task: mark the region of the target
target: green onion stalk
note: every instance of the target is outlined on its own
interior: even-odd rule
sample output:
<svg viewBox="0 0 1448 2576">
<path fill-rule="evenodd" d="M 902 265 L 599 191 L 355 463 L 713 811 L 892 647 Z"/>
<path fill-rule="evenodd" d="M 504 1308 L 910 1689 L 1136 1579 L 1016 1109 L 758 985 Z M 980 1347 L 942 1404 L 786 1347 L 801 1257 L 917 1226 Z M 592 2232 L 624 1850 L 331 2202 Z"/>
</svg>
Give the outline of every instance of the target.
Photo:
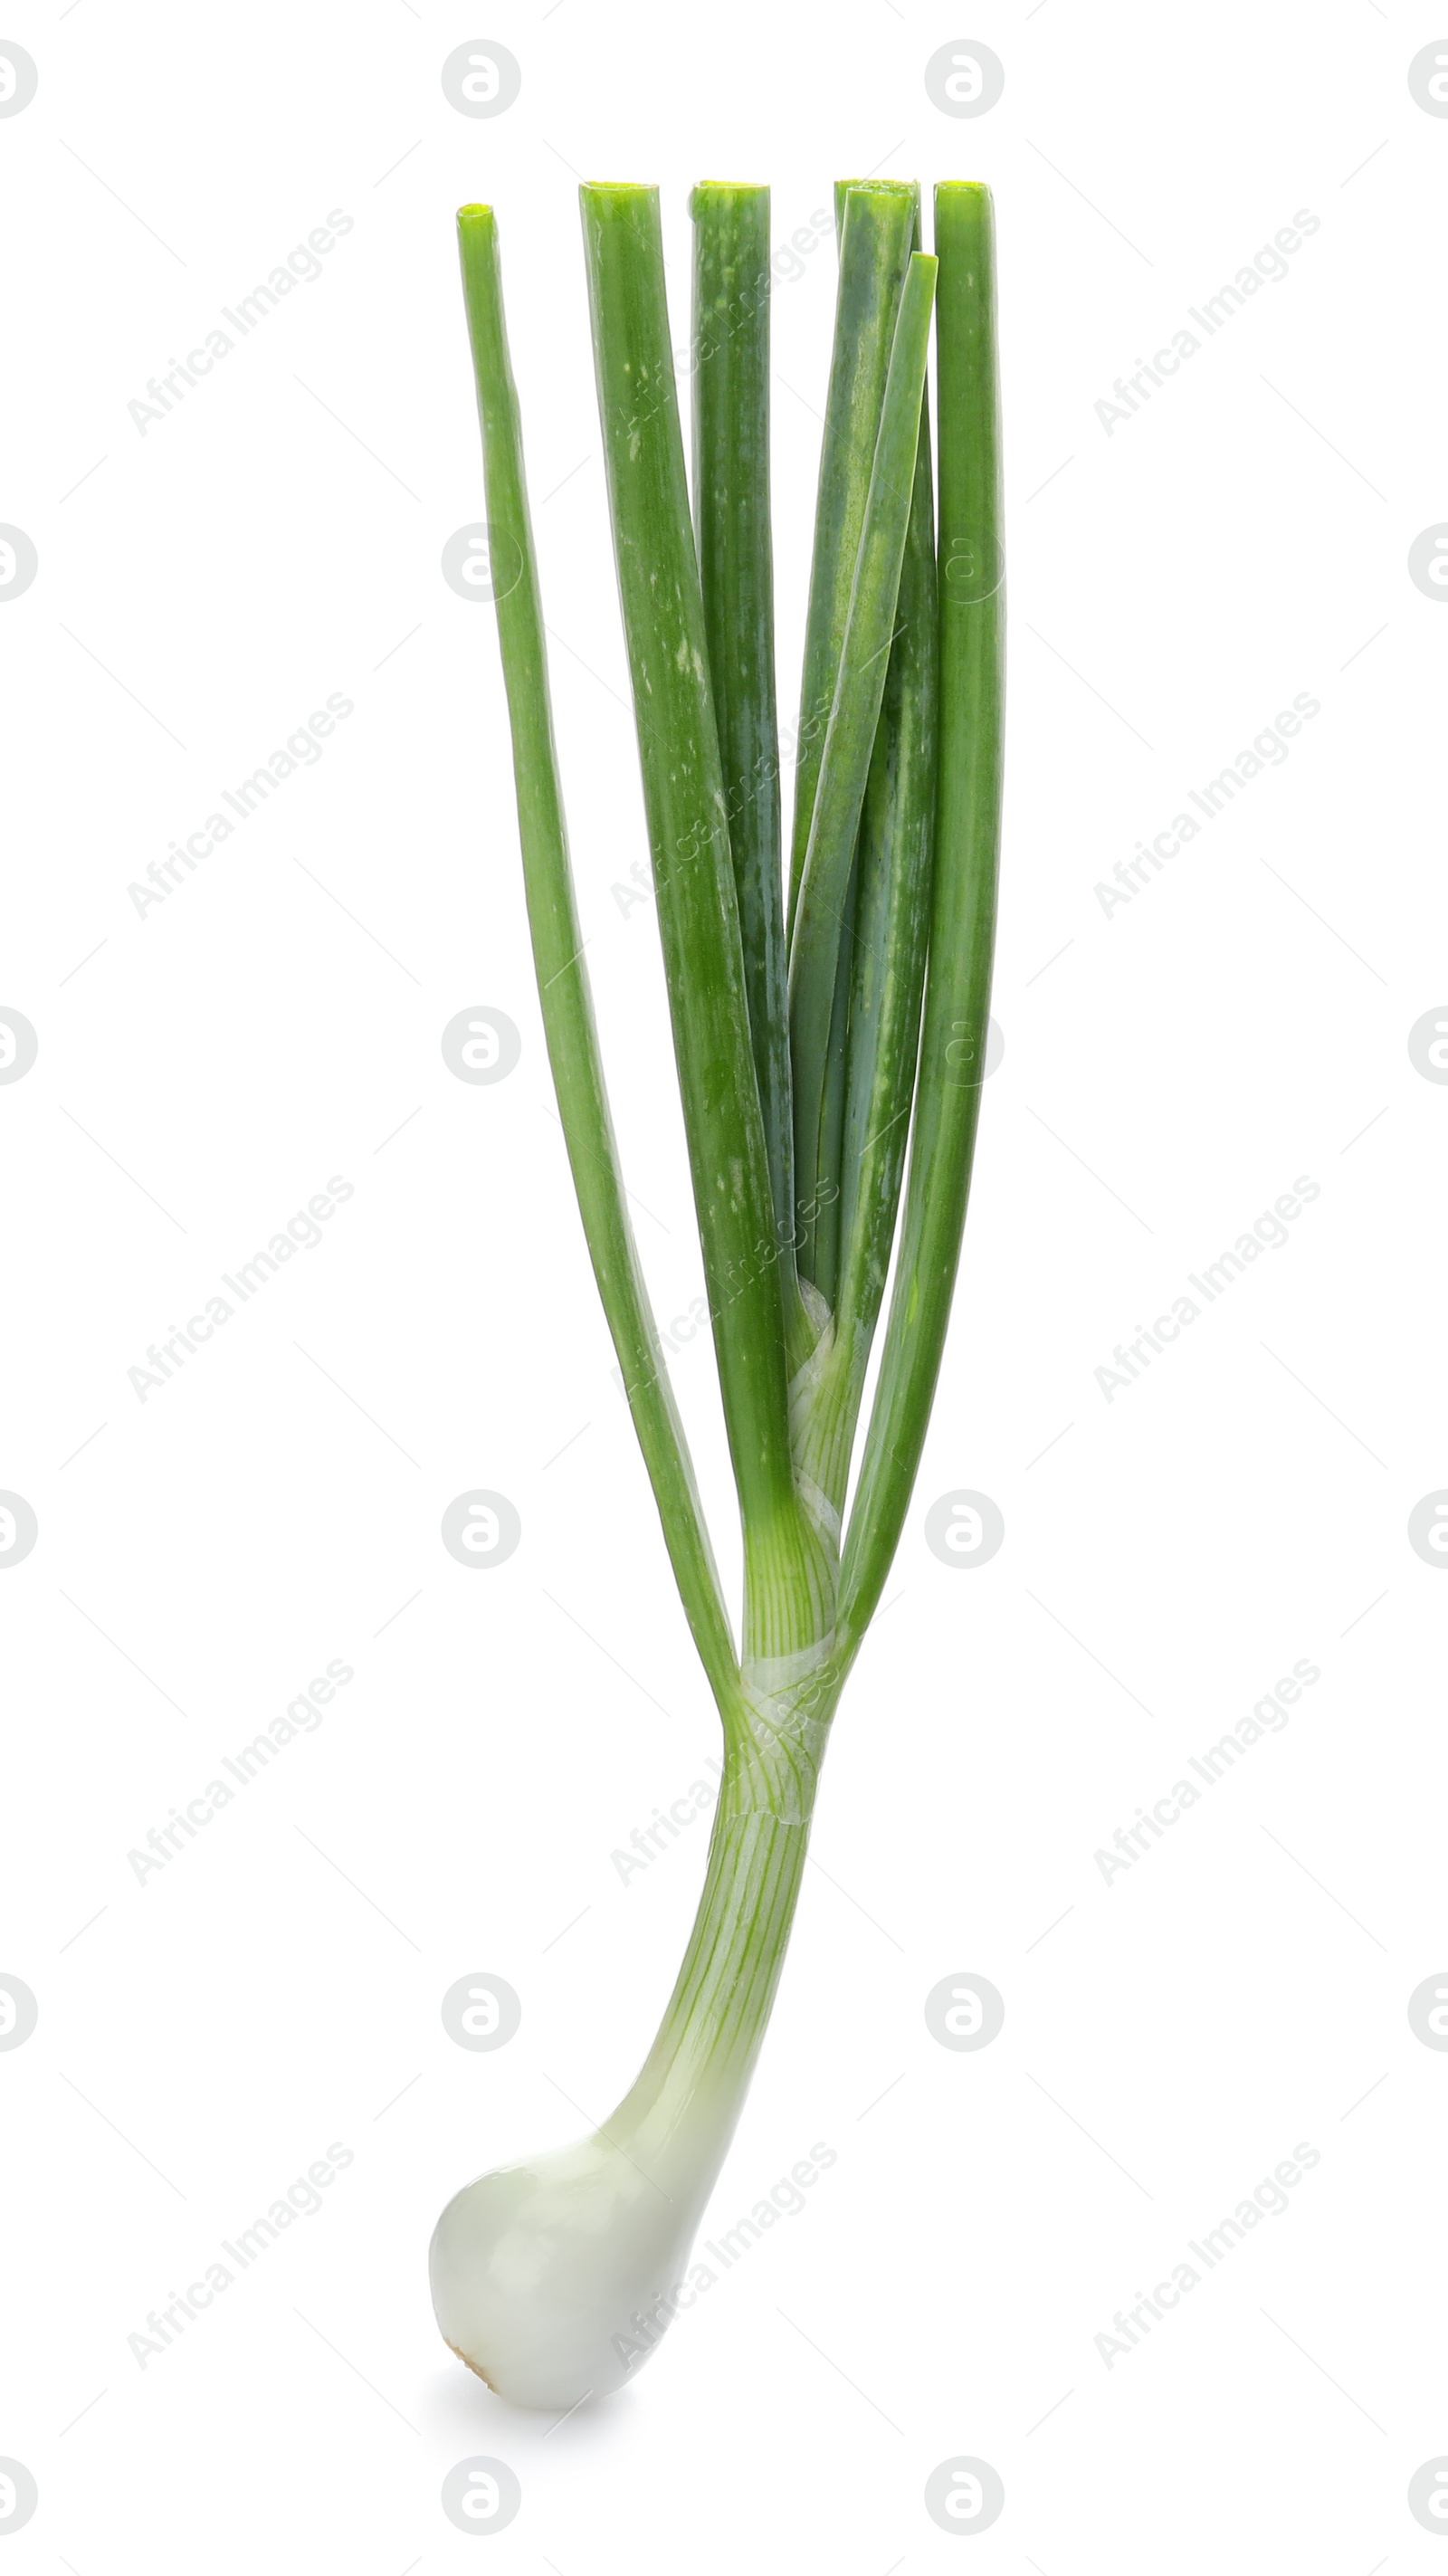
<svg viewBox="0 0 1448 2576">
<path fill-rule="evenodd" d="M 450 2347 L 507 2400 L 560 2413 L 625 2383 L 690 2297 L 689 2250 L 741 2110 L 780 1979 L 831 1721 L 896 1551 L 926 1435 L 957 1272 L 983 1078 L 999 852 L 1004 646 L 993 207 L 985 187 L 956 181 L 935 188 L 933 254 L 922 252 L 918 188 L 874 180 L 838 186 L 840 278 L 814 534 L 793 813 L 786 867 L 777 730 L 769 470 L 769 195 L 765 188 L 709 182 L 693 191 L 692 513 L 667 306 L 657 190 L 585 184 L 581 200 L 599 415 L 675 1059 L 744 1563 L 742 1622 L 736 1643 L 627 1211 L 579 927 L 553 735 L 543 621 L 492 209 L 463 207 L 458 222 L 526 895 L 546 1040 L 583 1228 L 679 1594 L 723 1725 L 724 1767 L 703 1892 L 682 1966 L 648 2060 L 610 2119 L 579 2144 L 483 2174 L 448 2203 L 431 2240 L 433 2306 Z M 860 1415 L 893 1257 L 894 1280 L 863 1440 Z M 936 355 L 935 441 L 925 387 L 932 325 Z"/>
</svg>

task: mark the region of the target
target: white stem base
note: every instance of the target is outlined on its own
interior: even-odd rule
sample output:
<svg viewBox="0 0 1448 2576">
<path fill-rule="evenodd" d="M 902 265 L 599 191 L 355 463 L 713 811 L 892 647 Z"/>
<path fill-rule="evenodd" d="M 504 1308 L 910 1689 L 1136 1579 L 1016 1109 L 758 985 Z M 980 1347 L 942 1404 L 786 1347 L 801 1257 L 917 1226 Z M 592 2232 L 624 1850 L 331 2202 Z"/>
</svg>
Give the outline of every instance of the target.
<svg viewBox="0 0 1448 2576">
<path fill-rule="evenodd" d="M 430 2252 L 430 2279 L 437 2322 L 450 2347 L 500 2395 L 514 2404 L 561 2413 L 625 2384 L 683 2303 L 691 2244 L 733 2135 L 772 2003 L 800 1883 L 830 1707 L 817 1687 L 824 1649 L 748 1667 L 727 1757 L 703 1894 L 686 1955 L 655 2045 L 630 2092 L 603 2129 L 578 2144 L 485 2174 L 458 2192 L 437 2221 Z"/>
</svg>

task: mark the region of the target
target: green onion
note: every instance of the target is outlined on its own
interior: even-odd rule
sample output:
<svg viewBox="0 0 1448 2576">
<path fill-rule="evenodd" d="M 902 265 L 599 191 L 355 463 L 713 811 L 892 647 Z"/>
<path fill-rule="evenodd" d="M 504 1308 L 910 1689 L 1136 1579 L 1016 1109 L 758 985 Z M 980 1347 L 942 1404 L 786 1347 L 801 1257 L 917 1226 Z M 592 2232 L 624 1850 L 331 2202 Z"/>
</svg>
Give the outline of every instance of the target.
<svg viewBox="0 0 1448 2576">
<path fill-rule="evenodd" d="M 898 298 L 910 249 L 918 192 L 911 184 L 850 183 L 836 195 L 840 264 L 833 352 L 820 465 L 818 502 L 802 675 L 789 908 L 791 930 L 807 852 L 816 785 L 836 680 L 870 476 Z"/>
<path fill-rule="evenodd" d="M 877 1392 L 846 1543 L 841 1583 L 843 1650 L 852 1659 L 878 1603 L 908 1509 L 939 1373 L 962 1239 L 984 1072 L 998 877 L 1004 710 L 1004 600 L 993 203 L 984 185 L 952 181 L 935 190 L 935 237 L 940 269 L 938 301 L 940 722 L 936 848 L 928 973 L 905 1216 Z"/>
<path fill-rule="evenodd" d="M 765 1128 L 775 1222 L 792 1290 L 793 1164 L 781 870 L 781 811 L 775 687 L 769 461 L 769 190 L 707 183 L 693 191 L 693 494 L 702 597 L 744 962 L 750 1037 Z"/>
<path fill-rule="evenodd" d="M 701 1904 L 669 2005 L 645 2067 L 606 2124 L 576 2146 L 483 2175 L 448 2203 L 429 2258 L 435 2311 L 450 2346 L 507 2399 L 563 2412 L 626 2381 L 687 2299 L 690 2247 L 742 2105 L 782 1970 L 830 1722 L 898 1541 L 925 1435 L 954 1285 L 978 1112 L 991 961 L 999 821 L 1002 617 L 992 218 L 987 191 L 958 183 L 936 191 L 936 255 L 920 253 L 914 187 L 841 182 L 841 273 L 808 619 L 796 793 L 788 980 L 776 732 L 768 452 L 768 192 L 710 182 L 694 191 L 693 517 L 673 366 L 656 191 L 589 184 L 580 192 L 605 469 L 677 1073 L 744 1557 L 741 1639 L 736 1649 L 625 1206 L 582 955 L 553 742 L 542 616 L 491 209 L 459 213 L 463 284 L 477 385 L 525 883 L 545 1032 L 584 1231 L 680 1593 L 723 1724 L 725 1764 Z M 863 1390 L 895 1237 L 908 1139 L 909 1175 L 880 1375 L 844 1548 L 841 1531 Z M 938 349 L 940 551 L 934 553 L 931 446 L 924 385 L 933 305 Z"/>
<path fill-rule="evenodd" d="M 734 1664 L 732 1640 L 691 1468 L 630 1226 L 604 1083 L 571 874 L 554 745 L 542 616 L 524 478 L 519 414 L 505 334 L 495 222 L 490 208 L 461 209 L 458 220 L 466 302 L 483 433 L 488 516 L 493 558 L 518 576 L 498 583 L 497 616 L 511 726 L 525 887 L 545 1032 L 584 1230 L 679 1589 L 702 1660 L 716 1693 L 729 1687 Z"/>
<path fill-rule="evenodd" d="M 936 271 L 935 259 L 914 253 L 901 293 L 828 725 L 816 783 L 790 952 L 790 1052 L 793 1071 L 796 1185 L 808 1200 L 820 1178 L 828 1051 L 851 866 L 894 634 L 900 576 L 912 500 Z M 853 220 L 854 192 L 846 216 L 846 243 Z M 804 1267 L 813 1272 L 807 1248 Z"/>
</svg>

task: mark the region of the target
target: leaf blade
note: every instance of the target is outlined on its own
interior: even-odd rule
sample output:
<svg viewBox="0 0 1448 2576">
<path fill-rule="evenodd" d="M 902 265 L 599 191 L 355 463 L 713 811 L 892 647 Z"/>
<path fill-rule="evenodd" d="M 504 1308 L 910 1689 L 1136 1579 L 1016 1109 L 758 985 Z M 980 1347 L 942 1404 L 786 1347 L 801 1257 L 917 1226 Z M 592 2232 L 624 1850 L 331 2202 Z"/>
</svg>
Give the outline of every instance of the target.
<svg viewBox="0 0 1448 2576">
<path fill-rule="evenodd" d="M 900 578 L 915 489 L 920 421 L 937 266 L 932 256 L 912 253 L 899 303 L 829 725 L 820 765 L 790 952 L 790 1048 L 794 1092 L 796 1189 L 807 1210 L 822 1167 L 822 1122 L 828 1106 L 829 1045 L 852 860 L 894 637 Z M 799 1266 L 814 1279 L 812 1226 L 806 1216 Z M 849 241 L 857 193 L 852 190 L 845 221 Z"/>
<path fill-rule="evenodd" d="M 853 1655 L 877 1604 L 909 1506 L 941 1363 L 959 1257 L 980 1107 L 993 954 L 999 857 L 1004 696 L 1004 612 L 994 214 L 989 190 L 975 183 L 943 183 L 935 191 L 935 238 L 940 267 L 938 317 L 940 738 L 934 882 L 925 1002 L 903 1230 L 881 1367 L 841 1568 L 841 1652 Z"/>
<path fill-rule="evenodd" d="M 727 1435 L 746 1533 L 794 1529 L 798 1516 L 788 1444 L 784 1311 L 764 1127 L 752 1051 L 736 893 L 708 663 L 700 578 L 689 512 L 666 301 L 657 189 L 586 183 L 580 190 L 599 403 L 621 607 L 631 670 L 641 772 L 680 1090 Z"/>
<path fill-rule="evenodd" d="M 585 1237 L 683 1606 L 720 1708 L 731 1705 L 737 1691 L 738 1664 L 690 1459 L 630 1225 L 602 1067 L 577 912 L 554 742 L 543 619 L 526 490 L 519 405 L 509 356 L 495 222 L 490 208 L 466 207 L 458 216 L 460 258 L 482 433 L 491 553 L 498 572 L 497 623 L 511 729 L 526 898 L 546 1041 Z"/>
</svg>

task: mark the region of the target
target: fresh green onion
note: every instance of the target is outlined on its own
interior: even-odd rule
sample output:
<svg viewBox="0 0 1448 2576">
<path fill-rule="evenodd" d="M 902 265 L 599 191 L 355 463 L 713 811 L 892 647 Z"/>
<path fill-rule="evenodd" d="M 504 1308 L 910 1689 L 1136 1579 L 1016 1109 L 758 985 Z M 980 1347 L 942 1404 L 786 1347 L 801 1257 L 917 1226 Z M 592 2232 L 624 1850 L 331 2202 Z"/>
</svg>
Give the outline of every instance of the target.
<svg viewBox="0 0 1448 2576">
<path fill-rule="evenodd" d="M 944 1346 L 963 1233 L 984 1074 L 998 879 L 1004 712 L 1004 592 L 993 202 L 987 187 L 952 181 L 935 188 L 935 242 L 940 271 L 938 302 L 940 725 L 935 863 L 926 995 L 904 1222 L 879 1380 L 843 1559 L 840 1616 L 843 1652 L 852 1660 L 876 1607 L 900 1536 L 924 1443 Z"/>
<path fill-rule="evenodd" d="M 806 1200 L 814 1196 L 820 1177 L 828 1085 L 827 1058 L 855 842 L 894 636 L 899 584 L 913 494 L 936 268 L 934 258 L 913 253 L 900 297 L 831 708 L 816 784 L 790 951 L 790 1049 L 794 1086 L 796 1181 Z M 853 193 L 846 216 L 847 242 L 853 219 Z M 813 1276 L 807 1244 L 803 1267 Z"/>
<path fill-rule="evenodd" d="M 498 567 L 496 608 L 511 727 L 524 878 L 544 1027 L 585 1235 L 678 1585 L 702 1661 L 716 1694 L 730 1687 L 735 1656 L 707 1532 L 628 1218 L 601 1064 L 572 881 L 553 735 L 544 632 L 524 476 L 519 412 L 505 333 L 495 220 L 489 207 L 463 208 L 457 222 L 482 431 L 492 560 Z"/>
<path fill-rule="evenodd" d="M 681 1595 L 724 1728 L 725 1766 L 699 1913 L 661 2028 L 640 2075 L 606 2124 L 576 2146 L 483 2175 L 448 2203 L 433 2235 L 434 2311 L 452 2349 L 509 2400 L 562 2412 L 621 2385 L 648 2355 L 686 2296 L 691 2243 L 741 2109 L 783 1965 L 830 1722 L 898 1541 L 925 1434 L 957 1266 L 978 1109 L 991 961 L 999 819 L 1002 621 L 992 219 L 987 191 L 957 184 L 936 191 L 936 255 L 920 253 L 914 187 L 842 182 L 841 280 L 815 543 L 803 700 L 822 720 L 803 735 L 797 778 L 788 984 L 775 717 L 768 458 L 768 202 L 766 190 L 709 183 L 694 191 L 694 495 L 691 521 L 654 189 L 588 184 L 580 193 L 605 465 L 676 1066 L 744 1556 L 742 1623 L 736 1648 L 627 1216 L 582 956 L 554 749 L 540 603 L 492 210 L 468 206 L 458 216 L 528 907 L 548 1050 L 584 1231 Z M 840 1533 L 863 1389 L 895 1236 L 908 1137 L 910 1168 L 881 1372 L 844 1548 Z M 940 553 L 934 555 L 930 437 L 924 383 L 933 304 L 938 347 Z"/>
<path fill-rule="evenodd" d="M 802 673 L 789 902 L 790 932 L 807 853 L 816 785 L 836 680 L 874 454 L 898 298 L 910 249 L 919 192 L 910 184 L 879 181 L 847 184 L 836 193 L 840 262 L 833 351 L 819 473 L 819 489 Z"/>
<path fill-rule="evenodd" d="M 693 191 L 693 500 L 705 624 L 744 963 L 750 1037 L 765 1129 L 775 1220 L 790 1289 L 793 1285 L 793 1160 L 781 869 L 781 808 L 775 682 L 769 459 L 769 190 L 705 182 Z"/>
</svg>

